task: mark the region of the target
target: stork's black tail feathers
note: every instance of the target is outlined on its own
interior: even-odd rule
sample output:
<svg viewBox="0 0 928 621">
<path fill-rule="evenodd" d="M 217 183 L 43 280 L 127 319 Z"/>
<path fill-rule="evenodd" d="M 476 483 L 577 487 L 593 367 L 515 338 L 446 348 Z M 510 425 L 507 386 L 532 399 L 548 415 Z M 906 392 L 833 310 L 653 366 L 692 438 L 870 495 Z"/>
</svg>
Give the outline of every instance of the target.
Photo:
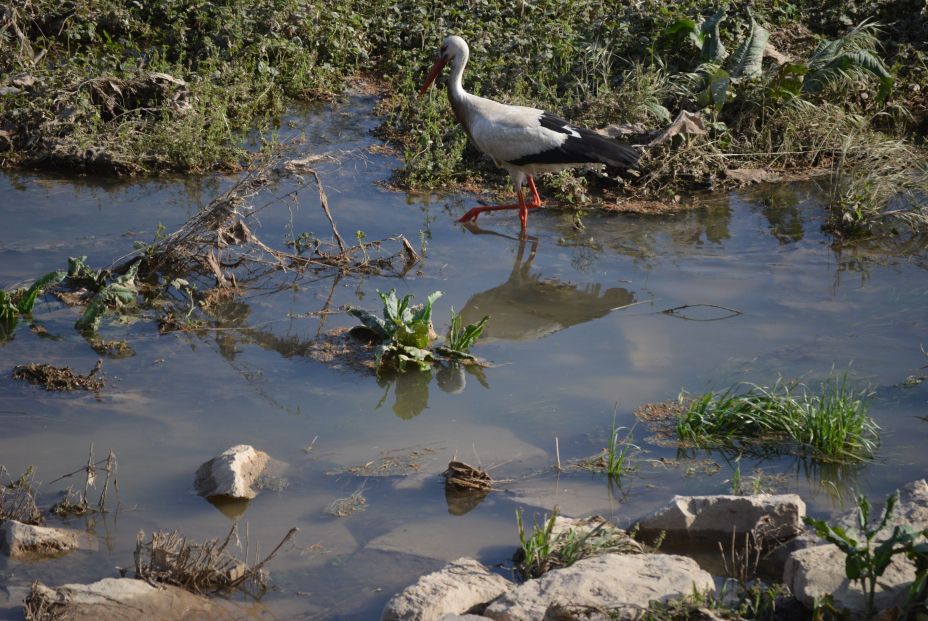
<svg viewBox="0 0 928 621">
<path fill-rule="evenodd" d="M 510 163 L 517 165 L 542 164 L 569 164 L 598 163 L 621 168 L 632 168 L 640 156 L 640 152 L 631 146 L 613 140 L 588 129 L 574 126 L 562 119 L 546 112 L 540 117 L 540 122 L 543 127 L 566 135 L 566 139 L 559 147 L 535 154 L 524 156 Z"/>
</svg>

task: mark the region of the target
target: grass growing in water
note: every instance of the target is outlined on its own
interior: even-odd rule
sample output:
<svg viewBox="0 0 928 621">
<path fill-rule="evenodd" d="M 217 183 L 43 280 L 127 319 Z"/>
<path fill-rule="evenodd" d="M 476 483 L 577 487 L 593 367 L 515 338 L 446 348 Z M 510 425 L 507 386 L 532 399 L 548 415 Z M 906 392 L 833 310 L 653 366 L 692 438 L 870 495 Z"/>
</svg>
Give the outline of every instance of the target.
<svg viewBox="0 0 928 621">
<path fill-rule="evenodd" d="M 812 394 L 805 385 L 780 381 L 770 388 L 748 383 L 743 389 L 731 388 L 721 393 L 707 393 L 692 401 L 676 422 L 676 434 L 680 440 L 704 446 L 779 442 L 785 440 L 795 442 L 801 451 L 821 459 L 841 461 L 859 461 L 871 458 L 877 449 L 878 425 L 867 415 L 867 402 L 872 393 L 868 390 L 852 390 L 845 376 L 828 378 L 821 386 L 820 394 Z"/>
</svg>

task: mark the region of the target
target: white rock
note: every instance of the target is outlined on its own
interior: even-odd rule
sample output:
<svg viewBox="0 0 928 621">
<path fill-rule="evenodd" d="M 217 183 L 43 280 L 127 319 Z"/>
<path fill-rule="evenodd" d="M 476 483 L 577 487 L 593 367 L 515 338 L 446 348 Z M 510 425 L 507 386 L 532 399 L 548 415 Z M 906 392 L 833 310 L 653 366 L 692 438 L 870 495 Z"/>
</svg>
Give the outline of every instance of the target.
<svg viewBox="0 0 928 621">
<path fill-rule="evenodd" d="M 607 610 L 618 615 L 617 619 L 633 619 L 638 617 L 651 601 L 673 599 L 692 594 L 694 588 L 700 592 L 714 592 L 713 578 L 691 559 L 681 556 L 657 554 L 627 555 L 607 554 L 582 560 L 569 567 L 551 571 L 539 578 L 525 583 L 499 597 L 483 612 L 484 616 L 500 621 L 540 621 L 551 607 L 588 607 L 595 610 Z"/>
<path fill-rule="evenodd" d="M 792 552 L 786 560 L 783 572 L 783 581 L 806 607 L 812 608 L 815 598 L 827 594 L 833 594 L 836 607 L 846 609 L 854 618 L 862 618 L 866 611 L 866 595 L 858 582 L 847 580 L 845 572 L 845 555 L 835 546 L 827 543 L 809 531 L 796 541 L 803 544 L 811 540 L 816 544 Z M 884 529 L 875 537 L 874 546 L 889 536 L 896 525 L 907 525 L 921 530 L 928 527 L 928 481 L 923 479 L 912 482 L 900 489 L 899 500 Z M 915 577 L 914 566 L 900 555 L 896 555 L 877 584 L 874 606 L 878 611 L 900 603 L 904 600 L 906 589 Z M 857 531 L 857 510 L 853 509 L 838 517 L 827 521 L 853 532 Z M 871 524 L 881 519 L 882 507 L 871 509 Z"/>
<path fill-rule="evenodd" d="M 243 499 L 252 499 L 258 494 L 253 485 L 268 464 L 269 458 L 267 454 L 248 445 L 237 445 L 226 450 L 216 457 L 201 465 L 197 471 L 194 486 L 199 495 L 206 497 L 222 496 Z"/>
<path fill-rule="evenodd" d="M 391 598 L 385 607 L 380 621 L 437 621 L 448 615 L 462 615 L 476 605 L 487 603 L 516 585 L 501 577 L 491 573 L 479 562 L 470 558 L 459 558 L 438 571 L 422 576 L 417 582 Z"/>
<path fill-rule="evenodd" d="M 38 610 L 43 605 L 47 616 L 39 618 L 61 618 L 70 621 L 129 621 L 155 619 L 166 621 L 193 619 L 227 619 L 244 618 L 243 614 L 235 614 L 234 608 L 227 604 L 218 603 L 170 585 L 153 586 L 142 580 L 127 578 L 107 578 L 91 584 L 66 584 L 55 589 L 36 582 L 26 602 L 27 609 Z"/>
<path fill-rule="evenodd" d="M 663 532 L 666 536 L 665 543 L 671 546 L 695 542 L 713 543 L 718 542 L 729 543 L 733 532 L 737 535 L 753 532 L 768 541 L 782 541 L 798 535 L 805 528 L 802 520 L 806 509 L 805 504 L 797 494 L 770 495 L 765 494 L 752 496 L 719 495 L 711 496 L 676 496 L 664 507 L 638 521 L 640 537 L 647 540 Z"/>
<path fill-rule="evenodd" d="M 831 593 L 837 610 L 847 609 L 852 618 L 865 618 L 866 596 L 858 581 L 849 581 L 845 575 L 845 555 L 836 545 L 826 544 L 798 550 L 792 553 L 786 563 L 783 580 L 798 600 L 809 609 L 813 608 L 815 599 Z M 895 556 L 877 584 L 874 603 L 876 610 L 883 610 L 903 601 L 909 584 L 915 579 L 915 567 L 901 556 Z"/>
<path fill-rule="evenodd" d="M 77 549 L 93 550 L 97 549 L 97 540 L 86 533 L 75 530 L 38 526 L 26 524 L 13 520 L 9 520 L 0 524 L 0 547 L 5 554 L 14 559 L 33 558 L 58 555 Z"/>
</svg>

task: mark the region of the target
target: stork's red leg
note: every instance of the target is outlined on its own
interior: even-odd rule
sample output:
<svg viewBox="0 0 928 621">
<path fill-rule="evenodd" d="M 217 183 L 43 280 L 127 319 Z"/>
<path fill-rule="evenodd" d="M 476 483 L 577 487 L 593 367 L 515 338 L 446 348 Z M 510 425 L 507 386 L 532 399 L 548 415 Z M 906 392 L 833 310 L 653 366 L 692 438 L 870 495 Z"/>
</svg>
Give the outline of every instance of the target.
<svg viewBox="0 0 928 621">
<path fill-rule="evenodd" d="M 527 179 L 532 195 L 530 202 L 526 203 L 521 187 L 517 192 L 519 202 L 515 204 L 511 204 L 487 206 L 481 206 L 470 209 L 457 222 L 467 222 L 476 221 L 480 214 L 489 211 L 509 210 L 518 209 L 520 213 L 520 220 L 523 233 L 526 228 L 528 209 L 536 208 L 540 207 L 542 203 L 532 176 L 528 176 Z"/>
</svg>

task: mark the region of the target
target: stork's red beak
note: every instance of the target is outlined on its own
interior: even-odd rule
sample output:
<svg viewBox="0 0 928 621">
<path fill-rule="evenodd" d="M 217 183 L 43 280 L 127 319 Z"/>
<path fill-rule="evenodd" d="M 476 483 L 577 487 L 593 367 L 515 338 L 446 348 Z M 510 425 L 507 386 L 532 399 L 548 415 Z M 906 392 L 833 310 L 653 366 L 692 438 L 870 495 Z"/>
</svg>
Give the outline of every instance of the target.
<svg viewBox="0 0 928 621">
<path fill-rule="evenodd" d="M 446 58 L 440 56 L 435 62 L 430 71 L 425 82 L 417 95 L 420 97 L 426 92 L 448 61 Z"/>
</svg>

